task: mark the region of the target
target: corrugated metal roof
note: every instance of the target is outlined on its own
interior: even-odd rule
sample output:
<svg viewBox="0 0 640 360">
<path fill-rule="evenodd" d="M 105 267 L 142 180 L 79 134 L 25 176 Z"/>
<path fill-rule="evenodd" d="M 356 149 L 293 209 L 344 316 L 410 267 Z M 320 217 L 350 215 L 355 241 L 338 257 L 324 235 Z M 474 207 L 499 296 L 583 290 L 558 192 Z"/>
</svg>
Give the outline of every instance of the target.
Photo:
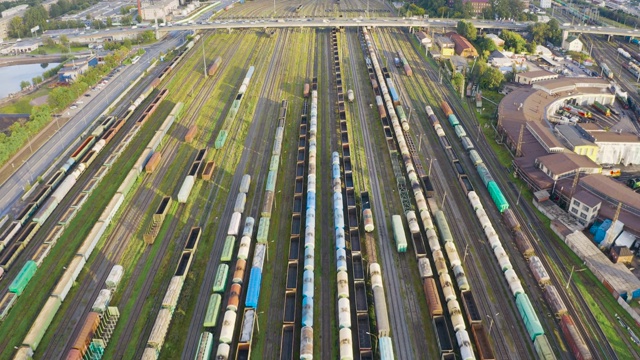
<svg viewBox="0 0 640 360">
<path fill-rule="evenodd" d="M 575 126 L 569 125 L 556 125 L 555 128 L 556 132 L 558 133 L 574 148 L 577 146 L 584 146 L 595 145 L 593 142 L 589 141 L 583 137 L 576 128 Z"/>
</svg>

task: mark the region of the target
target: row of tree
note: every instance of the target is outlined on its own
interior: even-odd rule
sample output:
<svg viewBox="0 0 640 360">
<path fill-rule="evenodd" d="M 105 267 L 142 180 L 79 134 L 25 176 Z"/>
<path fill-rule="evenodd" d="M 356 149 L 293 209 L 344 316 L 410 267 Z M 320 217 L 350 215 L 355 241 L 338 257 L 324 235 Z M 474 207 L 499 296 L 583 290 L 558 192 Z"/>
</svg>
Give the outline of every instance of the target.
<svg viewBox="0 0 640 360">
<path fill-rule="evenodd" d="M 10 37 L 17 38 L 29 37 L 32 36 L 31 29 L 39 25 L 40 31 L 73 28 L 85 28 L 85 21 L 73 20 L 56 20 L 57 17 L 76 11 L 83 10 L 99 2 L 99 0 L 60 0 L 52 5 L 48 12 L 42 4 L 35 3 L 27 9 L 22 17 L 18 16 L 12 18 L 8 27 L 8 33 Z"/>
<path fill-rule="evenodd" d="M 82 75 L 77 78 L 75 82 L 65 87 L 57 87 L 50 92 L 48 97 L 47 104 L 32 107 L 29 121 L 23 123 L 18 121 L 12 125 L 7 133 L 0 133 L 0 167 L 4 164 L 18 151 L 27 143 L 28 139 L 37 133 L 51 121 L 52 115 L 66 108 L 91 87 L 96 85 L 102 78 L 117 66 L 119 66 L 129 53 L 130 49 L 122 48 L 105 57 L 104 63 L 90 69 Z"/>
<path fill-rule="evenodd" d="M 484 8 L 481 14 L 476 14 L 471 1 L 459 0 L 454 0 L 451 2 L 448 0 L 419 0 L 417 5 L 408 5 L 403 8 L 403 14 L 406 16 L 427 14 L 431 17 L 470 19 L 475 16 L 485 19 L 512 19 L 522 21 L 537 21 L 537 16 L 532 13 L 524 13 L 525 7 L 524 3 L 520 0 L 498 0 L 490 1 L 490 6 Z M 425 11 L 420 14 L 417 9 Z"/>
</svg>

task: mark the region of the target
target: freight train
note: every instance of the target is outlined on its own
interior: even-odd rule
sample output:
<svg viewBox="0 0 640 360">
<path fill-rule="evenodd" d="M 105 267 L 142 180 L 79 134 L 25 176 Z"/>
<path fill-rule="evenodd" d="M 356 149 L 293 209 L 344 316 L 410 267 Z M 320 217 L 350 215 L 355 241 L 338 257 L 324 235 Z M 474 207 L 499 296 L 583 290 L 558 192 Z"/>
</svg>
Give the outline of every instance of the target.
<svg viewBox="0 0 640 360">
<path fill-rule="evenodd" d="M 576 329 L 571 316 L 567 314 L 567 309 L 557 290 L 551 283 L 551 279 L 548 272 L 539 257 L 535 256 L 535 251 L 530 242 L 525 235 L 520 224 L 511 208 L 501 206 L 502 202 L 498 201 L 492 196 L 494 203 L 502 214 L 503 220 L 507 226 L 513 233 L 517 248 L 529 263 L 530 270 L 538 283 L 545 291 L 545 298 L 556 316 L 561 319 L 563 333 L 575 357 L 581 359 L 592 359 L 592 356 L 581 335 Z M 547 359 L 556 359 L 548 340 L 534 309 L 517 276 L 503 248 L 499 238 L 486 214 L 480 201 L 475 192 L 469 192 L 468 196 L 471 204 L 474 209 L 479 220 L 483 227 L 489 243 L 492 248 L 509 286 L 528 333 L 540 358 Z M 486 186 L 491 174 L 479 155 L 468 150 L 472 161 L 477 164 L 477 169 Z M 446 114 L 450 107 L 444 102 L 442 107 Z"/>
<path fill-rule="evenodd" d="M 603 73 L 608 79 L 613 79 L 614 76 L 613 73 L 609 67 L 606 63 L 602 63 L 601 66 Z"/>
<path fill-rule="evenodd" d="M 22 347 L 18 350 L 18 354 L 28 354 L 34 352 L 47 329 L 54 314 L 58 311 L 61 303 L 65 299 L 77 277 L 103 234 L 121 205 L 126 195 L 132 187 L 139 172 L 135 166 L 125 179 L 82 244 L 76 255 L 66 269 L 24 340 Z M 51 178 L 50 182 L 59 184 L 57 190 L 66 195 L 73 186 L 69 184 L 62 185 L 66 181 L 74 184 L 73 178 L 61 179 L 75 164 L 75 171 L 84 170 L 90 162 L 94 160 L 97 153 L 103 149 L 130 118 L 134 111 L 160 82 L 154 80 L 151 85 L 137 98 L 120 119 L 108 118 L 97 127 L 92 134 L 94 141 L 85 141 L 75 150 L 62 168 Z M 116 147 L 83 191 L 74 200 L 69 209 L 46 237 L 44 242 L 34 256 L 35 264 L 41 264 L 43 259 L 61 236 L 67 224 L 85 202 L 97 183 L 103 178 L 115 161 L 130 143 L 145 122 L 155 110 L 167 93 L 166 88 L 158 94 L 151 104 L 137 120 L 129 132 Z M 101 318 L 110 321 L 117 321 L 119 314 L 116 308 L 107 308 L 107 313 Z M 119 275 L 110 274 L 107 280 L 107 288 L 116 288 L 122 270 Z M 183 50 L 162 73 L 159 77 L 165 76 L 183 56 Z M 5 314 L 11 306 L 7 306 L 3 303 L 0 307 L 5 309 Z M 39 217 L 39 221 L 45 222 L 47 216 Z M 12 305 L 15 301 L 15 296 L 13 300 L 9 299 Z M 16 256 L 12 254 L 11 261 Z M 104 297 L 98 300 L 104 301 Z M 163 126 L 167 123 L 166 119 Z"/>
</svg>

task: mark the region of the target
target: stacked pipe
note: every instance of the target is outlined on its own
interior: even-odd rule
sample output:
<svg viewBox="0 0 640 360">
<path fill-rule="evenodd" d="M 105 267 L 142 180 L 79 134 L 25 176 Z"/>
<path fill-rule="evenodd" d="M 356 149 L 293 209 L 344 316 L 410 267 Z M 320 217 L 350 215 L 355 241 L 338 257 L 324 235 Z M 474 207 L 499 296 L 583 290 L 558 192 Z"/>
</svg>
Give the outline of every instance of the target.
<svg viewBox="0 0 640 360">
<path fill-rule="evenodd" d="M 432 252 L 442 252 L 432 219 L 430 211 L 434 211 L 438 209 L 429 209 L 426 199 L 412 160 L 403 129 L 398 120 L 393 104 L 386 89 L 385 79 L 367 30 L 363 28 L 363 32 L 371 60 L 386 103 L 388 112 L 391 118 L 393 130 L 404 161 L 407 174 L 412 185 L 414 195 L 423 226 L 427 232 L 427 236 Z M 439 279 L 447 302 L 447 308 L 456 333 L 461 332 L 458 338 L 460 351 L 465 359 L 474 357 L 471 345 L 468 341 L 468 335 L 461 308 L 458 302 L 449 273 L 449 269 L 443 269 Z M 460 261 L 452 237 L 449 241 L 442 239 L 448 256 L 451 268 L 459 265 L 462 270 L 462 265 Z M 416 214 L 412 211 L 407 211 L 406 215 L 409 223 L 414 223 L 410 230 L 419 232 Z M 408 130 L 408 124 L 404 130 Z"/>
<path fill-rule="evenodd" d="M 336 240 L 335 246 L 336 250 L 338 309 L 338 318 L 340 346 L 340 360 L 353 359 L 353 353 L 351 323 L 351 314 L 349 296 L 349 288 L 346 252 L 346 244 L 344 230 L 344 207 L 342 195 L 342 188 L 339 153 L 333 151 L 332 156 L 333 203 L 334 219 L 334 225 Z"/>
<path fill-rule="evenodd" d="M 315 242 L 316 180 L 316 162 L 317 150 L 316 148 L 318 95 L 317 90 L 314 89 L 311 94 L 311 106 L 309 126 L 309 159 L 307 181 L 307 194 L 305 225 L 305 238 L 304 242 L 305 254 L 304 266 L 305 270 L 303 274 L 302 320 L 300 352 L 300 358 L 308 360 L 313 359 L 313 334 L 314 290 Z"/>
<path fill-rule="evenodd" d="M 69 351 L 67 356 L 68 360 L 83 357 L 87 358 L 100 358 L 109 342 L 119 316 L 117 309 L 109 306 L 112 296 L 116 289 L 123 275 L 123 268 L 119 265 L 115 265 L 110 272 L 105 283 L 105 288 L 101 290 L 92 307 L 92 311 L 88 315 L 84 322 L 80 332 L 75 339 L 72 347 Z M 112 313 L 118 313 L 117 318 L 112 318 Z"/>
</svg>

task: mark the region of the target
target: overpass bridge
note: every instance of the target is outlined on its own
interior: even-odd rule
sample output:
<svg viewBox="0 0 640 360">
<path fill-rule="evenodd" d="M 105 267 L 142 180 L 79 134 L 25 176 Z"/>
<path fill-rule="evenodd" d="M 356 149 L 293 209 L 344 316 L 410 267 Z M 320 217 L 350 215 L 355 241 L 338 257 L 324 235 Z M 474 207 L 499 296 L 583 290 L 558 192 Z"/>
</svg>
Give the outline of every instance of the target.
<svg viewBox="0 0 640 360">
<path fill-rule="evenodd" d="M 341 18 L 317 17 L 311 18 L 252 19 L 241 18 L 220 20 L 199 24 L 181 24 L 181 26 L 161 27 L 156 30 L 160 33 L 181 30 L 200 30 L 258 28 L 289 28 L 294 27 L 307 28 L 330 27 L 359 27 L 363 26 L 378 27 L 418 27 L 449 28 L 456 27 L 459 19 L 440 19 L 436 18 L 422 19 L 410 19 L 394 17 L 374 18 Z M 614 27 L 604 27 L 580 25 L 561 25 L 560 27 L 566 35 L 573 33 L 624 36 L 640 35 L 640 31 L 636 29 L 626 29 Z M 484 20 L 467 20 L 472 22 L 477 29 L 493 29 L 524 30 L 534 22 L 515 22 Z"/>
</svg>

